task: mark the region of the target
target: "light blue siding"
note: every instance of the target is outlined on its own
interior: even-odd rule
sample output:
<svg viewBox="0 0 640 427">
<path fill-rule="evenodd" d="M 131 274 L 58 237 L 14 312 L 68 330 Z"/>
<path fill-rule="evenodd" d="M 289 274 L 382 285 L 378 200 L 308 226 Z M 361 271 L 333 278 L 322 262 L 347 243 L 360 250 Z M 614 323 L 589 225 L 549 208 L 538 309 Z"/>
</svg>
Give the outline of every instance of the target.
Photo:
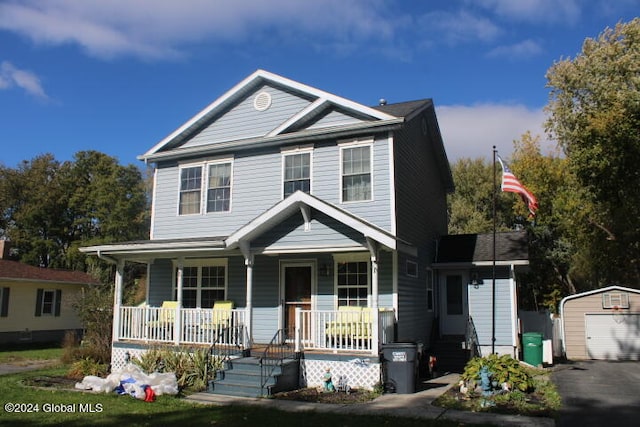
<svg viewBox="0 0 640 427">
<path fill-rule="evenodd" d="M 469 313 L 474 322 L 480 345 L 491 346 L 492 342 L 492 281 L 491 277 L 483 278 L 484 284 L 476 288 L 469 286 Z M 509 346 L 513 345 L 513 324 L 510 279 L 496 279 L 495 289 L 496 289 L 495 309 L 496 313 L 496 328 L 495 332 L 496 340 L 495 345 Z"/>
<path fill-rule="evenodd" d="M 230 234 L 282 200 L 282 155 L 278 149 L 237 155 L 234 159 L 233 167 L 231 212 L 206 213 L 193 215 L 178 215 L 179 169 L 176 163 L 159 164 L 156 177 L 156 195 L 154 203 L 153 238 L 157 239 L 226 236 Z M 376 140 L 373 148 L 374 164 L 373 170 L 374 194 L 374 201 L 340 204 L 340 149 L 335 143 L 318 144 L 313 152 L 312 167 L 312 194 L 328 202 L 336 205 L 386 230 L 391 231 L 391 199 L 389 177 L 389 147 L 387 137 Z"/>
<path fill-rule="evenodd" d="M 310 104 L 310 100 L 272 86 L 264 85 L 255 92 L 252 92 L 235 106 L 185 143 L 182 147 L 189 147 L 248 138 L 264 136 L 276 128 Z M 254 108 L 254 95 L 263 91 L 269 93 L 272 99 L 271 107 L 264 111 L 259 111 Z"/>
<path fill-rule="evenodd" d="M 349 115 L 339 111 L 334 110 L 323 116 L 318 120 L 306 128 L 310 129 L 314 129 L 351 124 L 357 123 L 362 121 L 362 120 L 351 115 Z"/>
</svg>

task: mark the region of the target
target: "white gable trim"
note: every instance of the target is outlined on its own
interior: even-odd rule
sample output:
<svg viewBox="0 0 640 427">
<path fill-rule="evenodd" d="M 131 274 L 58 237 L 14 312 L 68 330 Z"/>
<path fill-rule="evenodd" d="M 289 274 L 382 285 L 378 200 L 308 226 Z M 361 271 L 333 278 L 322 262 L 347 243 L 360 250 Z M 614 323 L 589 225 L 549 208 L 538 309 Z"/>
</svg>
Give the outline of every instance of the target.
<svg viewBox="0 0 640 427">
<path fill-rule="evenodd" d="M 307 94 L 314 98 L 317 98 L 316 102 L 312 103 L 313 109 L 308 107 L 304 110 L 306 115 L 321 104 L 328 102 L 333 103 L 344 108 L 348 109 L 382 120 L 398 119 L 396 117 L 352 101 L 266 71 L 259 69 L 243 80 L 206 107 L 154 146 L 139 158 L 145 159 L 156 153 L 164 147 L 168 145 L 182 134 L 209 116 L 215 111 L 223 107 L 227 102 L 241 94 L 244 90 L 255 82 L 259 80 L 270 82 L 296 90 Z M 284 124 L 277 129 L 271 132 L 270 137 L 282 132 Z M 303 117 L 302 113 L 295 116 L 296 121 Z M 289 120 L 289 125 L 296 122 Z M 320 104 L 316 103 L 321 100 Z"/>
<path fill-rule="evenodd" d="M 298 191 L 275 205 L 229 236 L 225 241 L 227 248 L 232 249 L 239 246 L 242 241 L 250 241 L 279 223 L 298 210 L 304 211 L 305 207 L 315 209 L 346 225 L 392 250 L 397 249 L 397 242 L 395 237 L 389 233 L 328 203 L 300 191 Z"/>
</svg>

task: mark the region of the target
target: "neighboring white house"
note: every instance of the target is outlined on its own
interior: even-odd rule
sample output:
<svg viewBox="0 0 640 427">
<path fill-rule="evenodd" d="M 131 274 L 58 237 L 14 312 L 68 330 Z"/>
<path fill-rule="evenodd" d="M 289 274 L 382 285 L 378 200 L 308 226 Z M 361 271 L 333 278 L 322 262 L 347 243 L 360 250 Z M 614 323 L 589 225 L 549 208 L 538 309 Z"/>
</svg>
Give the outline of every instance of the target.
<svg viewBox="0 0 640 427">
<path fill-rule="evenodd" d="M 91 276 L 82 272 L 41 268 L 6 259 L 8 252 L 8 242 L 0 239 L 0 343 L 62 342 L 66 331 L 75 331 L 80 337 L 83 331 L 83 325 L 73 309 L 72 304 L 85 287 L 98 283 Z"/>
</svg>

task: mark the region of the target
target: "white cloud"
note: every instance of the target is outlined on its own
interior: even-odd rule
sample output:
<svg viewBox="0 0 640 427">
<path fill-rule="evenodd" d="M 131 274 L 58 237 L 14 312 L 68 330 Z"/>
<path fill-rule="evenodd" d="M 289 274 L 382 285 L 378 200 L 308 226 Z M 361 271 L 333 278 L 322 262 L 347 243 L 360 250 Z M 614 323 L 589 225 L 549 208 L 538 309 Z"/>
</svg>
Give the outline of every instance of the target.
<svg viewBox="0 0 640 427">
<path fill-rule="evenodd" d="M 492 146 L 496 146 L 498 151 L 505 159 L 509 157 L 513 150 L 513 141 L 518 140 L 529 130 L 533 136 L 540 135 L 543 146 L 542 150 L 546 153 L 556 145 L 546 139 L 543 128 L 545 117 L 542 109 L 531 109 L 521 105 L 482 104 L 471 106 L 458 105 L 437 107 L 438 120 L 448 158 L 451 163 L 461 158 L 483 158 L 492 157 Z"/>
<path fill-rule="evenodd" d="M 109 57 L 125 54 L 153 58 L 180 56 L 180 49 L 184 44 L 209 40 L 240 42 L 265 37 L 278 37 L 286 33 L 288 37 L 312 37 L 330 42 L 346 44 L 354 40 L 369 39 L 383 41 L 392 39 L 396 28 L 404 18 L 398 16 L 398 21 L 389 20 L 384 12 L 385 3 L 380 0 L 373 1 L 357 0 L 346 2 L 339 0 L 316 2 L 293 0 L 183 0 L 179 2 L 166 0 L 114 0 L 92 1 L 62 0 L 14 0 L 0 4 L 0 28 L 25 35 L 37 43 L 58 45 L 65 44 L 81 45 L 89 54 L 99 57 Z"/>
<path fill-rule="evenodd" d="M 543 49 L 538 42 L 528 39 L 515 44 L 499 46 L 492 49 L 487 55 L 489 57 L 496 57 L 514 59 L 528 59 L 543 53 Z"/>
<path fill-rule="evenodd" d="M 455 13 L 441 11 L 437 11 L 426 14 L 419 19 L 419 26 L 420 26 L 431 33 L 438 34 L 448 42 L 453 45 L 465 42 L 474 41 L 491 41 L 500 35 L 501 31 L 498 27 L 489 20 L 472 14 L 462 10 Z"/>
<path fill-rule="evenodd" d="M 531 22 L 562 22 L 575 23 L 580 17 L 581 11 L 577 0 L 467 0 L 467 2 L 475 5 L 479 5 L 488 9 L 505 18 Z"/>
<path fill-rule="evenodd" d="M 32 72 L 27 70 L 22 70 L 16 67 L 11 63 L 7 61 L 3 61 L 0 65 L 0 89 L 9 89 L 13 87 L 19 87 L 35 97 L 42 99 L 49 99 L 43 88 L 40 80 L 38 76 Z"/>
</svg>

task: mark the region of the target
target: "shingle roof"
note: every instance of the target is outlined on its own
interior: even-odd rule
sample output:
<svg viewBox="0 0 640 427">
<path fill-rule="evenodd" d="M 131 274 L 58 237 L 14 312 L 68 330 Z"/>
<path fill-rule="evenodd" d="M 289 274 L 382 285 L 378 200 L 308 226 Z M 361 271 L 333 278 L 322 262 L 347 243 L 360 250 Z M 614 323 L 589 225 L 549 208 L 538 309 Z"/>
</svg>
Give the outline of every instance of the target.
<svg viewBox="0 0 640 427">
<path fill-rule="evenodd" d="M 486 234 L 476 234 L 448 235 L 441 238 L 438 248 L 436 263 L 469 263 L 493 260 L 493 233 Z M 500 232 L 496 234 L 496 261 L 505 261 L 528 260 L 528 238 L 526 232 Z"/>
<path fill-rule="evenodd" d="M 98 281 L 88 274 L 79 271 L 63 270 L 37 267 L 14 261 L 4 259 L 0 259 L 0 279 L 5 280 L 29 280 L 41 282 L 67 283 L 86 284 L 98 284 Z"/>
<path fill-rule="evenodd" d="M 372 108 L 385 113 L 398 117 L 405 117 L 409 115 L 415 111 L 423 108 L 427 106 L 432 104 L 432 99 L 423 99 L 421 100 L 417 100 L 397 103 L 373 106 Z"/>
</svg>

